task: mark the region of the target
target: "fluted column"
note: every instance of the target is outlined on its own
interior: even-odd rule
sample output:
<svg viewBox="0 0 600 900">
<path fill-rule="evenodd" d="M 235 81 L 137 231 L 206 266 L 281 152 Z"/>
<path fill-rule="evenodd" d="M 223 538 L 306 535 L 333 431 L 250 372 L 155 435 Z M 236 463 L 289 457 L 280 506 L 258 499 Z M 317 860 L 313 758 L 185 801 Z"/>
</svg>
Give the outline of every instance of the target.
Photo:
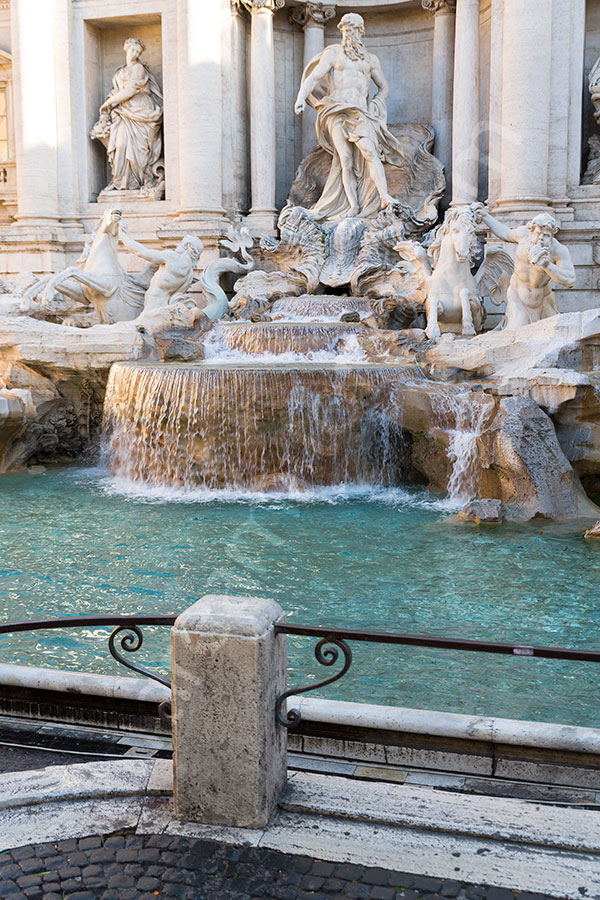
<svg viewBox="0 0 600 900">
<path fill-rule="evenodd" d="M 479 11 L 479 0 L 457 0 L 453 106 L 456 113 L 453 117 L 452 139 L 453 149 L 452 181 L 453 185 L 452 203 L 456 205 L 473 202 L 478 195 L 479 149 L 480 116 L 479 105 L 479 36 L 480 32 Z"/>
<path fill-rule="evenodd" d="M 232 208 L 237 212 L 246 212 L 250 204 L 249 197 L 249 138 L 247 126 L 247 117 L 248 95 L 246 70 L 247 66 L 246 43 L 247 45 L 246 15 L 239 0 L 232 0 L 231 7 L 230 55 L 232 86 L 230 104 L 231 159 L 233 169 L 231 181 L 233 189 Z"/>
<path fill-rule="evenodd" d="M 498 208 L 520 218 L 526 218 L 548 207 L 548 182 L 552 69 L 552 23 L 551 4 L 546 0 L 504 0 L 504 16 L 502 117 L 501 192 L 497 204 Z M 567 140 L 566 128 L 563 139 Z"/>
<path fill-rule="evenodd" d="M 276 156 L 275 72 L 273 25 L 274 12 L 284 6 L 286 0 L 240 0 L 251 13 L 250 115 L 251 161 L 251 189 L 252 205 L 247 223 L 255 233 L 274 230 L 275 222 Z"/>
<path fill-rule="evenodd" d="M 222 151 L 222 113 L 221 0 L 177 0 L 178 57 L 180 114 L 179 119 L 179 160 L 180 194 L 178 204 L 178 217 L 187 220 L 223 217 L 223 187 L 221 167 Z"/>
<path fill-rule="evenodd" d="M 302 26 L 304 33 L 304 51 L 303 62 L 305 68 L 312 59 L 325 48 L 325 24 L 335 16 L 335 6 L 318 2 L 308 2 L 302 7 L 293 8 L 290 12 L 290 22 Z M 316 120 L 316 111 L 307 105 L 302 115 L 302 155 L 304 159 L 311 151 L 317 142 L 315 130 Z"/>
<path fill-rule="evenodd" d="M 447 185 L 447 194 L 451 196 L 452 128 L 453 88 L 456 0 L 422 0 L 422 7 L 431 12 L 434 17 L 432 84 L 432 122 L 436 136 L 434 152 L 445 166 Z"/>
</svg>

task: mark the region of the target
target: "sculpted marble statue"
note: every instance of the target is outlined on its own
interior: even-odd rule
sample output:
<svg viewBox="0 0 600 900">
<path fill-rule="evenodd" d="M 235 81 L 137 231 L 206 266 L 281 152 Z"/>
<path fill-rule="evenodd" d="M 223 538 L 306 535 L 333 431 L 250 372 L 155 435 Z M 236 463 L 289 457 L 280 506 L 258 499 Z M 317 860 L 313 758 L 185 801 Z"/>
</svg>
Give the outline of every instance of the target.
<svg viewBox="0 0 600 900">
<path fill-rule="evenodd" d="M 469 205 L 449 208 L 442 224 L 437 230 L 428 249 L 413 241 L 401 241 L 396 246 L 396 250 L 402 259 L 413 263 L 417 274 L 421 277 L 427 320 L 426 335 L 431 340 L 437 339 L 441 333 L 440 323 L 445 323 L 445 331 L 459 332 L 466 336 L 474 335 L 481 330 L 485 317 L 477 279 L 472 273 L 472 268 L 480 253 L 479 243 L 476 230 L 477 222 L 473 208 Z"/>
<path fill-rule="evenodd" d="M 55 290 L 82 306 L 93 307 L 100 323 L 107 324 L 135 319 L 142 310 L 145 294 L 154 270 L 147 267 L 139 273 L 127 273 L 120 264 L 118 257 L 118 247 L 122 224 L 122 212 L 119 206 L 106 211 L 99 225 L 87 240 L 82 254 L 76 265 L 41 279 L 24 294 L 23 301 L 24 311 L 28 311 L 32 300 L 38 296 L 50 308 Z"/>
<path fill-rule="evenodd" d="M 363 41 L 365 26 L 361 15 L 351 13 L 343 16 L 338 26 L 343 42 L 328 47 L 312 59 L 304 71 L 294 110 L 300 115 L 308 102 L 317 112 L 316 128 L 318 143 L 331 157 L 331 168 L 322 195 L 310 213 L 318 220 L 336 221 L 345 217 L 373 218 L 394 200 L 388 190 L 384 161 L 400 167 L 406 163 L 406 155 L 400 143 L 387 128 L 386 100 L 389 94 L 389 87 L 377 57 L 366 50 Z M 370 100 L 371 81 L 378 90 Z"/>
<path fill-rule="evenodd" d="M 112 176 L 106 191 L 132 190 L 147 194 L 161 192 L 163 178 L 162 143 L 163 100 L 159 85 L 147 66 L 140 58 L 145 48 L 143 42 L 136 38 L 129 38 L 124 45 L 126 64 L 118 68 L 115 73 L 111 92 L 100 108 L 100 118 L 89 135 L 101 141 L 106 148 Z"/>
<path fill-rule="evenodd" d="M 588 85 L 592 103 L 594 108 L 594 117 L 597 123 L 600 124 L 600 57 L 594 65 L 589 74 L 588 79 Z"/>
<path fill-rule="evenodd" d="M 200 239 L 191 235 L 184 236 L 175 250 L 156 250 L 145 246 L 136 241 L 128 235 L 125 223 L 121 223 L 120 232 L 120 240 L 131 252 L 157 267 L 152 277 L 145 295 L 144 306 L 141 315 L 169 306 L 188 290 L 192 284 L 194 272 L 204 245 Z"/>
<path fill-rule="evenodd" d="M 565 288 L 573 287 L 576 280 L 575 269 L 568 249 L 557 240 L 555 236 L 559 229 L 557 222 L 550 214 L 540 214 L 524 226 L 512 229 L 494 218 L 481 206 L 477 213 L 479 221 L 486 225 L 495 236 L 503 240 L 517 245 L 514 269 L 507 292 L 505 326 L 511 330 L 557 314 L 552 285 L 554 281 Z"/>
</svg>

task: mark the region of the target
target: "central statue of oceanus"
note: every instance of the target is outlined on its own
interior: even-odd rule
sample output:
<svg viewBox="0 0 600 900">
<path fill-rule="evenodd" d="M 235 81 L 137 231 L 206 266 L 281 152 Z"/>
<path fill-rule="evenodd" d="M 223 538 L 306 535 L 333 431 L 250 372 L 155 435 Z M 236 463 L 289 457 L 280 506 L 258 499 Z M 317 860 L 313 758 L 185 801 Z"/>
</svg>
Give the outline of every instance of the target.
<svg viewBox="0 0 600 900">
<path fill-rule="evenodd" d="M 396 199 L 389 192 L 384 162 L 399 167 L 410 165 L 411 152 L 387 127 L 386 101 L 389 94 L 389 86 L 377 57 L 366 50 L 363 41 L 365 26 L 362 16 L 351 13 L 343 16 L 338 26 L 342 36 L 342 43 L 328 47 L 311 60 L 304 72 L 295 107 L 296 114 L 302 113 L 307 102 L 318 112 L 316 125 L 318 144 L 331 156 L 331 167 L 322 195 L 310 211 L 317 220 L 336 221 L 345 217 L 373 218 Z M 376 94 L 370 99 L 371 82 L 378 88 Z"/>
</svg>

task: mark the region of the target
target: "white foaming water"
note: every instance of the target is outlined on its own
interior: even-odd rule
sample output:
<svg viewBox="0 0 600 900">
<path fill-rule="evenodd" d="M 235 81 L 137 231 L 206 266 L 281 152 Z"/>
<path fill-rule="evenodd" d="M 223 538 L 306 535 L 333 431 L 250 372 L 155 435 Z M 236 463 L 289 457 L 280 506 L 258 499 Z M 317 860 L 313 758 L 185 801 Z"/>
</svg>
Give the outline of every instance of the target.
<svg viewBox="0 0 600 900">
<path fill-rule="evenodd" d="M 359 341 L 355 331 L 336 330 L 333 334 L 325 335 L 324 343 L 329 345 L 322 349 L 290 350 L 286 351 L 268 350 L 253 352 L 230 346 L 225 342 L 223 332 L 212 329 L 204 340 L 205 360 L 213 362 L 261 363 L 269 365 L 288 364 L 299 362 L 333 363 L 348 364 L 365 362 L 368 356 Z M 315 327 L 328 324 L 320 321 Z M 329 323 L 339 325 L 339 322 Z"/>
<path fill-rule="evenodd" d="M 119 496 L 133 501 L 149 503 L 172 503 L 205 504 L 224 503 L 253 505 L 297 503 L 302 504 L 334 504 L 358 501 L 383 504 L 392 507 L 425 509 L 449 513 L 456 509 L 456 503 L 449 498 L 440 497 L 426 490 L 410 490 L 400 487 L 382 487 L 366 484 L 342 484 L 301 488 L 291 485 L 287 490 L 258 491 L 233 489 L 186 488 L 136 481 L 120 476 L 114 476 L 103 466 L 75 470 L 70 474 L 75 482 L 90 485 L 111 496 Z"/>
</svg>

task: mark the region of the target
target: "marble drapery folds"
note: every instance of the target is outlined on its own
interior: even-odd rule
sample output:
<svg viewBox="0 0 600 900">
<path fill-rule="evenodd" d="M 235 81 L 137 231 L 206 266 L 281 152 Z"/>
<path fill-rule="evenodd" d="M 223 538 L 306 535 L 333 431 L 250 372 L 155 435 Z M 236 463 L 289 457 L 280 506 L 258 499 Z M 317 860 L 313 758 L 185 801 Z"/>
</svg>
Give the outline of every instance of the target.
<svg viewBox="0 0 600 900">
<path fill-rule="evenodd" d="M 140 63 L 135 74 L 129 74 L 125 65 L 116 71 L 113 82 L 114 89 L 133 91 L 133 96 L 113 110 L 109 141 L 107 151 L 112 172 L 111 186 L 117 189 L 140 189 L 153 174 L 153 167 L 162 157 L 162 95 L 156 80 L 144 64 Z"/>
<path fill-rule="evenodd" d="M 110 94 L 100 109 L 100 118 L 92 130 L 91 137 L 99 140 L 105 145 L 111 172 L 111 179 L 105 191 L 135 191 L 154 194 L 160 190 L 163 179 L 162 151 L 163 97 L 158 81 L 140 57 L 145 45 L 137 39 L 129 39 L 125 44 L 127 63 L 116 70 Z"/>
<path fill-rule="evenodd" d="M 317 220 L 337 221 L 349 214 L 350 204 L 343 185 L 341 164 L 332 139 L 332 130 L 337 124 L 342 126 L 344 135 L 348 142 L 355 145 L 353 168 L 361 214 L 365 218 L 375 218 L 381 210 L 380 194 L 370 175 L 365 159 L 355 146 L 363 137 L 371 141 L 378 147 L 382 161 L 396 167 L 405 168 L 411 166 L 411 154 L 387 127 L 387 112 L 384 98 L 376 97 L 370 100 L 367 111 L 331 97 L 333 90 L 328 75 L 315 91 L 306 99 L 317 112 L 316 128 L 318 145 L 331 156 L 331 168 L 321 196 L 311 210 Z M 304 81 L 319 64 L 320 54 L 308 64 L 303 76 Z"/>
</svg>

